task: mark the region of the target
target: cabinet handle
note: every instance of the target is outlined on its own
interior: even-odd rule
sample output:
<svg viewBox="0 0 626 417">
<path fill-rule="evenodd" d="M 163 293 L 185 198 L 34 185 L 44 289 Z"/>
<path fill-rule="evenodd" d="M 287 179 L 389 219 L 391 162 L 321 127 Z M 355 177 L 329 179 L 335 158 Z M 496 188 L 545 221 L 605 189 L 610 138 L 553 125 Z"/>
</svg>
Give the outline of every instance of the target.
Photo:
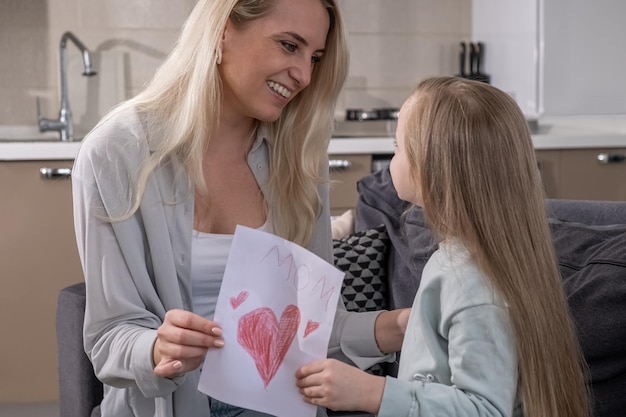
<svg viewBox="0 0 626 417">
<path fill-rule="evenodd" d="M 598 162 L 598 163 L 603 164 L 615 163 L 620 162 L 624 162 L 626 159 L 626 155 L 624 154 L 617 154 L 599 153 L 596 158 Z"/>
<path fill-rule="evenodd" d="M 344 160 L 333 159 L 329 160 L 329 168 L 331 171 L 338 170 L 346 170 L 350 168 L 352 164 L 350 160 Z"/>
<path fill-rule="evenodd" d="M 71 168 L 54 168 L 42 167 L 44 168 L 40 168 L 40 173 L 43 178 L 53 178 L 70 177 L 71 175 Z"/>
</svg>

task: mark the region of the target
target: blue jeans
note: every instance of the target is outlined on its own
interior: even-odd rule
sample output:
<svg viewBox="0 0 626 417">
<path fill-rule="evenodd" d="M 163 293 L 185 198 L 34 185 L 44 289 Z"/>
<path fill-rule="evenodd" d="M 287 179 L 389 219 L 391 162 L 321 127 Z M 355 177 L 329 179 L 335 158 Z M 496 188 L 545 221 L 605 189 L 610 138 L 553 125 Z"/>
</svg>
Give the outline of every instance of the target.
<svg viewBox="0 0 626 417">
<path fill-rule="evenodd" d="M 213 398 L 210 398 L 210 405 L 211 417 L 272 417 L 271 415 L 256 411 L 245 409 L 221 402 Z"/>
</svg>

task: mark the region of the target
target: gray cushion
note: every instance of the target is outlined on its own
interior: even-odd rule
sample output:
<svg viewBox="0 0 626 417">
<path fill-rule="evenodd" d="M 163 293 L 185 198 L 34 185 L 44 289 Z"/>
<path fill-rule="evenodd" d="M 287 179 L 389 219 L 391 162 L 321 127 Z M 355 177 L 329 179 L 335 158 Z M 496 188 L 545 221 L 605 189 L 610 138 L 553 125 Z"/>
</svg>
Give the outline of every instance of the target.
<svg viewBox="0 0 626 417">
<path fill-rule="evenodd" d="M 548 199 L 547 202 L 549 217 L 563 221 L 581 223 L 589 225 L 603 225 L 626 224 L 626 203 L 619 201 L 570 200 L 564 199 Z"/>
<path fill-rule="evenodd" d="M 580 343 L 590 370 L 594 394 L 594 409 L 597 417 L 610 416 L 623 416 L 626 407 L 626 225 L 595 226 L 572 222 L 562 222 L 551 218 L 550 223 L 564 286 L 571 312 L 575 322 Z"/>
</svg>

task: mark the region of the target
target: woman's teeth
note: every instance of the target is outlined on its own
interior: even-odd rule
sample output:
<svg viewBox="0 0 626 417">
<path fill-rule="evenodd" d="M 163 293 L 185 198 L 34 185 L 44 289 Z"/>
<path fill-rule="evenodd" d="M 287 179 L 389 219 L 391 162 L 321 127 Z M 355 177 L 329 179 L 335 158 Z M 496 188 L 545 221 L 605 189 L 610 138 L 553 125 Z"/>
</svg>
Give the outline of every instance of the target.
<svg viewBox="0 0 626 417">
<path fill-rule="evenodd" d="M 286 88 L 277 83 L 276 83 L 272 81 L 268 81 L 267 84 L 271 89 L 282 96 L 286 98 L 288 98 L 291 96 L 291 92 Z"/>
</svg>

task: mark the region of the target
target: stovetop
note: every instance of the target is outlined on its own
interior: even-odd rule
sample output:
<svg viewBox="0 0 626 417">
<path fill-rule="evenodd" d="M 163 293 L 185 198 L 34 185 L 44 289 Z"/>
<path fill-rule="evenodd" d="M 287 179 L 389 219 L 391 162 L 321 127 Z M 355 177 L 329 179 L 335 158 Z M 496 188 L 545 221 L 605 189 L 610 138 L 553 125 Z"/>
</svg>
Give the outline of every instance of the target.
<svg viewBox="0 0 626 417">
<path fill-rule="evenodd" d="M 393 120 L 365 120 L 361 121 L 351 120 L 335 120 L 335 129 L 333 137 L 340 138 L 376 137 L 394 137 L 397 125 L 397 119 Z"/>
</svg>

